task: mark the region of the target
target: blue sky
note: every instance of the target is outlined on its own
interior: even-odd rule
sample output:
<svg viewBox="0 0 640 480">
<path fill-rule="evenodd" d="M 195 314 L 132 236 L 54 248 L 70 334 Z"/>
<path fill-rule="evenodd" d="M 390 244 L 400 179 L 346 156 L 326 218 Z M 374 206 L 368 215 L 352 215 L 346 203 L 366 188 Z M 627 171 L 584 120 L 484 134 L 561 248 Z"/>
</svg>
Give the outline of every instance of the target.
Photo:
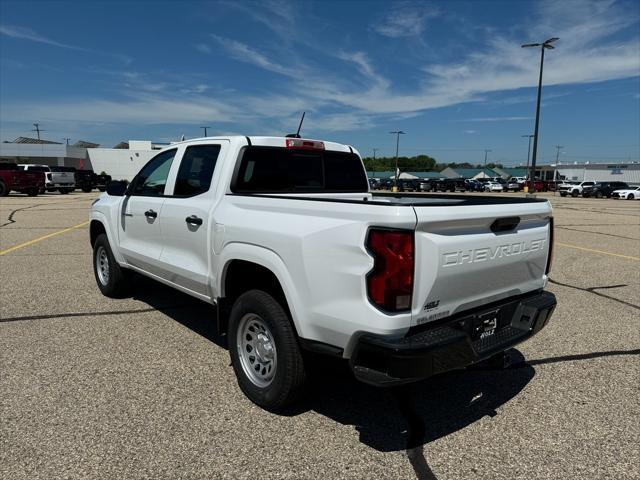
<svg viewBox="0 0 640 480">
<path fill-rule="evenodd" d="M 526 161 L 527 139 L 520 137 L 533 131 L 539 50 L 519 48 L 521 44 L 558 36 L 557 49 L 546 53 L 539 159 L 551 162 L 560 143 L 563 162 L 640 160 L 640 2 L 616 0 L 585 1 L 319 2 L 298 1 L 146 2 L 32 2 L 0 2 L 0 140 L 10 140 L 20 135 L 36 135 L 29 130 L 37 120 L 45 130 L 43 138 L 61 141 L 65 137 L 95 141 L 109 147 L 128 138 L 167 141 L 201 136 L 200 125 L 210 126 L 209 134 L 285 134 L 295 130 L 301 111 L 308 111 L 302 135 L 352 144 L 367 156 L 376 147 L 379 155 L 392 155 L 396 145 L 389 131 L 402 128 L 401 155 L 428 154 L 443 162 L 460 161 L 481 162 L 485 149 L 492 149 L 489 159 L 510 165 Z"/>
</svg>

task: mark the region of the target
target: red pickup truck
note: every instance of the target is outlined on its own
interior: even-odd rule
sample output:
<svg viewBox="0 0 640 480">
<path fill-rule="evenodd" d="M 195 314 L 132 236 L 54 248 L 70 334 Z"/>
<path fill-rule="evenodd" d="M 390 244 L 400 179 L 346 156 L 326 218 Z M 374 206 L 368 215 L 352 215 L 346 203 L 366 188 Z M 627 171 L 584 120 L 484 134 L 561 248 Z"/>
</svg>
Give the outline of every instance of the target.
<svg viewBox="0 0 640 480">
<path fill-rule="evenodd" d="M 41 172 L 32 172 L 26 171 L 14 163 L 0 163 L 0 197 L 7 196 L 10 191 L 15 191 L 28 194 L 30 196 L 36 196 L 40 190 L 44 189 L 44 177 Z"/>
</svg>

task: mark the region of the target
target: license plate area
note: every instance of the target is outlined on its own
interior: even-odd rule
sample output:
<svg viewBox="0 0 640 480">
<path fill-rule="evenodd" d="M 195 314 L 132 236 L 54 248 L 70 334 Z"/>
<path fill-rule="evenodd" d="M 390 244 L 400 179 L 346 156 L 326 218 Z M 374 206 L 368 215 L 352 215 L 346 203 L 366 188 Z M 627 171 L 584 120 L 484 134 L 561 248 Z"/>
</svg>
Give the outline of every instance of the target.
<svg viewBox="0 0 640 480">
<path fill-rule="evenodd" d="M 474 341 L 491 337 L 502 327 L 500 320 L 501 312 L 499 308 L 475 315 L 472 321 L 471 336 Z"/>
</svg>

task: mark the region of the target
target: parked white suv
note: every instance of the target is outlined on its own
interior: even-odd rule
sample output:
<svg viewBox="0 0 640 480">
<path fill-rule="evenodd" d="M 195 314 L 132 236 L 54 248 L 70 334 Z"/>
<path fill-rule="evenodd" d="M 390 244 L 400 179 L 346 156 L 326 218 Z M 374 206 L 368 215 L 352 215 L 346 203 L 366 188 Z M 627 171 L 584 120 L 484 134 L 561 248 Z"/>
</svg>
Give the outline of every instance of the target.
<svg viewBox="0 0 640 480">
<path fill-rule="evenodd" d="M 585 181 L 581 182 L 573 182 L 560 184 L 557 189 L 562 197 L 569 195 L 573 197 L 577 197 L 582 194 L 583 187 L 587 186 L 592 187 L 597 183 L 594 181 Z"/>
<path fill-rule="evenodd" d="M 96 283 L 105 296 L 122 296 L 130 272 L 138 272 L 217 306 L 218 318 L 201 318 L 202 323 L 216 321 L 219 331 L 227 335 L 231 361 L 241 389 L 256 404 L 275 410 L 299 398 L 306 380 L 305 351 L 311 351 L 345 358 L 358 379 L 378 386 L 405 383 L 487 359 L 534 335 L 546 324 L 556 304 L 555 296 L 544 291 L 550 266 L 553 235 L 550 203 L 543 199 L 433 194 L 403 195 L 370 192 L 365 169 L 357 151 L 348 145 L 298 138 L 246 137 L 203 138 L 171 145 L 150 160 L 129 185 L 113 181 L 91 208 L 90 237 Z"/>
</svg>

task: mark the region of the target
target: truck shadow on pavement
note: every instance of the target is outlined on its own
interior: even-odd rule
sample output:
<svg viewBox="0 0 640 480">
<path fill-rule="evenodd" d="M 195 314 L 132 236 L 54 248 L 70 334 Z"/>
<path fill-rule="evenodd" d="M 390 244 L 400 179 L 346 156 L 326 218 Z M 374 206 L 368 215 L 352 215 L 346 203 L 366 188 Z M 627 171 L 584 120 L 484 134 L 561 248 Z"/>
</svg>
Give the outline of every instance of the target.
<svg viewBox="0 0 640 480">
<path fill-rule="evenodd" d="M 527 364 L 518 350 L 511 350 L 512 363 L 518 367 L 504 370 L 467 370 L 448 373 L 414 384 L 393 388 L 376 388 L 355 380 L 346 362 L 335 358 L 313 356 L 309 358 L 310 380 L 306 399 L 294 409 L 280 413 L 293 418 L 312 410 L 340 424 L 354 426 L 359 433 L 360 442 L 380 452 L 404 451 L 418 479 L 436 479 L 424 455 L 424 445 L 462 429 L 485 417 L 494 417 L 498 408 L 519 394 L 535 375 L 535 369 Z M 226 338 L 217 334 L 216 308 L 149 280 L 138 277 L 133 298 L 144 302 L 217 345 L 226 348 Z"/>
<path fill-rule="evenodd" d="M 335 358 L 310 356 L 310 378 L 306 399 L 293 409 L 279 414 L 294 417 L 312 410 L 342 425 L 353 426 L 359 433 L 360 442 L 380 452 L 404 451 L 418 480 L 433 480 L 437 478 L 428 463 L 424 450 L 426 444 L 461 430 L 486 417 L 497 417 L 499 408 L 521 393 L 535 375 L 535 365 L 622 355 L 640 355 L 640 350 L 595 352 L 527 361 L 517 349 L 510 350 L 511 364 L 508 368 L 496 370 L 486 369 L 456 371 L 434 377 L 417 383 L 395 388 L 377 388 L 361 383 L 354 378 L 346 362 Z M 227 348 L 226 338 L 217 333 L 216 308 L 194 299 L 182 293 L 148 279 L 138 277 L 132 297 L 156 309 L 220 347 Z"/>
<path fill-rule="evenodd" d="M 309 407 L 315 411 L 345 425 L 354 425 L 359 433 L 361 442 L 379 451 L 388 452 L 418 447 L 460 430 L 485 417 L 494 417 L 498 408 L 519 394 L 535 375 L 534 368 L 526 364 L 519 351 L 514 350 L 510 353 L 522 367 L 517 369 L 497 370 L 470 370 L 456 371 L 434 377 L 417 383 L 395 388 L 375 388 L 357 381 L 350 373 L 346 365 L 335 366 L 322 372 L 317 372 L 310 388 Z"/>
</svg>

